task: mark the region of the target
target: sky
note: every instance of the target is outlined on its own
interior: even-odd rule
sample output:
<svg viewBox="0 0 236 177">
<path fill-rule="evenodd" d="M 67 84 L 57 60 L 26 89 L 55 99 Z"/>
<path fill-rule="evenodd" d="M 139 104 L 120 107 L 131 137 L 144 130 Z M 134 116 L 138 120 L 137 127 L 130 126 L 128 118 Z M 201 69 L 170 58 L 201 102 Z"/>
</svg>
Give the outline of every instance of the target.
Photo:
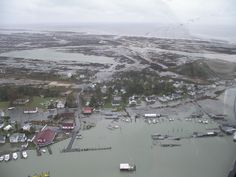
<svg viewBox="0 0 236 177">
<path fill-rule="evenodd" d="M 236 0 L 0 0 L 0 24 L 42 24 L 59 23 L 61 24 L 65 23 L 69 24 L 78 23 L 172 23 L 195 24 L 236 24 Z"/>
</svg>

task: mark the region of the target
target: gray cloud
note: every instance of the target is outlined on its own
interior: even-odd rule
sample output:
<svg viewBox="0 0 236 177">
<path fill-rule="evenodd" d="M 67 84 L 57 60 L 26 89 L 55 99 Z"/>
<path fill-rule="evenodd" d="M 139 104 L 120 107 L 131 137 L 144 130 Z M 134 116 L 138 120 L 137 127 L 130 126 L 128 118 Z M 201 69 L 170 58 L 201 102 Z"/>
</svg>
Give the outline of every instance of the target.
<svg viewBox="0 0 236 177">
<path fill-rule="evenodd" d="M 81 22 L 85 23 L 94 22 L 147 22 L 172 23 L 177 22 L 184 23 L 188 23 L 192 22 L 197 23 L 235 23 L 236 11 L 235 12 L 236 5 L 235 0 L 208 0 L 207 2 L 203 0 L 131 0 L 0 0 L 0 20 L 1 24 L 26 24 L 31 23 L 35 24 L 40 23 L 77 23 Z"/>
</svg>

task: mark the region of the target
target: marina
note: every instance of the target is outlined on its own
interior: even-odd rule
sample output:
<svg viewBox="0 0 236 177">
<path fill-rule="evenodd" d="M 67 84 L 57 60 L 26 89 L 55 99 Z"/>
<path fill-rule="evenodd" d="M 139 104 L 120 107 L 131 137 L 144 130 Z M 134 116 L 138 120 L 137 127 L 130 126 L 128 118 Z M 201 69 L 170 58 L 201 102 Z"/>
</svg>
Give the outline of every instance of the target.
<svg viewBox="0 0 236 177">
<path fill-rule="evenodd" d="M 206 131 L 206 124 L 200 124 L 189 121 L 174 121 L 175 126 L 167 120 L 155 125 L 153 124 L 149 125 L 140 119 L 132 123 L 127 123 L 120 120 L 116 124 L 120 126 L 122 131 L 109 131 L 106 127 L 111 123 L 105 119 L 98 123 L 95 128 L 88 131 L 79 131 L 84 138 L 74 142 L 70 153 L 61 153 L 62 147 L 66 148 L 70 141 L 70 139 L 51 145 L 50 146 L 54 154 L 44 153 L 40 156 L 36 155 L 35 151 L 26 151 L 29 157 L 25 160 L 19 159 L 6 163 L 1 163 L 0 170 L 7 170 L 8 177 L 13 176 L 24 177 L 36 173 L 33 169 L 34 164 L 38 166 L 38 172 L 49 169 L 52 176 L 63 177 L 67 174 L 75 175 L 79 172 L 85 175 L 103 177 L 105 173 L 115 177 L 119 176 L 123 176 L 123 172 L 118 174 L 117 165 L 126 160 L 131 163 L 135 164 L 138 168 L 134 176 L 143 177 L 144 175 L 153 176 L 157 173 L 164 176 L 170 177 L 175 174 L 162 166 L 173 168 L 177 177 L 181 177 L 188 172 L 188 177 L 196 177 L 191 172 L 196 172 L 200 176 L 206 173 L 208 177 L 221 177 L 229 171 L 230 167 L 230 163 L 225 163 L 222 167 L 222 163 L 216 160 L 220 158 L 226 162 L 235 159 L 231 155 L 235 153 L 236 144 L 233 142 L 231 136 L 227 137 L 195 138 L 184 138 L 175 143 L 175 140 L 168 140 L 171 136 L 164 140 L 157 146 L 153 145 L 150 135 L 158 135 L 175 134 L 175 137 L 191 136 L 192 132 L 189 130 L 201 132 Z M 187 172 L 177 171 L 180 167 L 175 164 L 181 159 L 181 166 L 188 166 Z M 18 167 L 22 168 L 25 166 L 33 170 L 21 171 L 12 171 L 9 169 Z M 207 163 L 209 168 L 218 167 L 219 170 L 214 171 L 210 170 L 204 170 L 204 172 L 200 169 L 205 169 L 205 163 Z M 99 147 L 104 149 L 106 144 L 109 144 L 112 148 L 107 147 L 107 150 L 94 150 Z M 209 123 L 207 126 L 208 129 L 216 127 L 216 123 Z M 160 164 L 154 168 L 149 166 L 151 163 Z M 94 170 L 86 170 L 86 164 L 90 164 L 90 168 Z M 106 172 L 98 171 L 97 173 L 95 169 L 106 169 Z M 65 163 L 70 164 L 62 170 Z M 221 153 L 226 147 L 228 152 Z M 116 154 L 118 158 L 113 158 L 112 154 Z M 100 158 L 104 159 L 104 163 L 100 163 Z M 215 151 L 208 151 L 213 147 Z M 183 129 L 183 131 L 177 131 L 177 129 Z M 197 158 L 192 162 L 191 158 Z M 86 147 L 84 148 L 77 148 L 79 147 Z M 179 158 L 172 158 L 176 156 Z"/>
</svg>

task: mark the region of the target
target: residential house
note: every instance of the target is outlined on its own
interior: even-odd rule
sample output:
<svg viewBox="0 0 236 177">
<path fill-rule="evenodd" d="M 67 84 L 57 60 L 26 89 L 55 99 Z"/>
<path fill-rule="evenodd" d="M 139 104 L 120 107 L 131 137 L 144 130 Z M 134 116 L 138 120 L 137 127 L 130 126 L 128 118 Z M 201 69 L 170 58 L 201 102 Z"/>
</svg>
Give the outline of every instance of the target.
<svg viewBox="0 0 236 177">
<path fill-rule="evenodd" d="M 10 141 L 10 143 L 16 143 L 21 142 L 22 143 L 26 141 L 27 139 L 26 135 L 23 133 L 15 133 L 11 135 L 9 139 Z"/>
</svg>

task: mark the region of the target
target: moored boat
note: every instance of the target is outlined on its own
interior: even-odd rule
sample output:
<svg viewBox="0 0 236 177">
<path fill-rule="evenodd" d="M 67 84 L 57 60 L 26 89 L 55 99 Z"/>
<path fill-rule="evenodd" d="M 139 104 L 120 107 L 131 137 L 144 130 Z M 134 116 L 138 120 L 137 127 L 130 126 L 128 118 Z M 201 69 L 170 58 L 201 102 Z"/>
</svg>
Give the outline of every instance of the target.
<svg viewBox="0 0 236 177">
<path fill-rule="evenodd" d="M 235 143 L 236 141 L 236 132 L 234 132 L 234 134 L 233 139 Z"/>
<path fill-rule="evenodd" d="M 26 159 L 28 156 L 26 151 L 23 151 L 22 153 L 22 157 Z"/>
<path fill-rule="evenodd" d="M 4 159 L 4 156 L 2 156 L 4 155 L 0 156 L 0 161 L 1 163 Z"/>
<path fill-rule="evenodd" d="M 135 165 L 131 165 L 128 163 L 121 163 L 120 166 L 120 171 L 135 171 L 136 170 L 136 166 Z"/>
<path fill-rule="evenodd" d="M 6 162 L 10 160 L 10 154 L 5 154 L 4 159 Z"/>
<path fill-rule="evenodd" d="M 36 174 L 32 176 L 28 176 L 31 177 L 50 177 L 50 173 L 48 172 L 44 172 L 40 174 Z"/>
<path fill-rule="evenodd" d="M 12 157 L 15 161 L 18 157 L 18 156 L 17 152 L 14 152 L 12 155 Z"/>
</svg>

